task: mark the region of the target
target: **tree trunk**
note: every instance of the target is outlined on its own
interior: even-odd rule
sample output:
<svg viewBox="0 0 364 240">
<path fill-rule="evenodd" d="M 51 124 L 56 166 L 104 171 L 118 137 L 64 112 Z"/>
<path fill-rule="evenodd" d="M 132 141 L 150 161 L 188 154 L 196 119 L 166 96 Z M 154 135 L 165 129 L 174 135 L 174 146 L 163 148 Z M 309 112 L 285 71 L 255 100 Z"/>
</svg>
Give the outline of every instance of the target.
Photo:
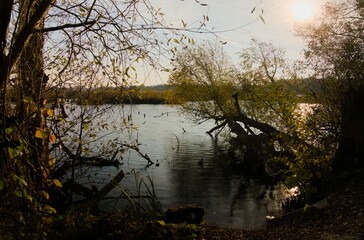
<svg viewBox="0 0 364 240">
<path fill-rule="evenodd" d="M 36 173 L 31 174 L 34 180 L 35 180 L 40 184 L 42 184 L 42 174 L 45 164 L 48 159 L 48 141 L 35 137 L 35 132 L 39 129 L 43 130 L 46 129 L 45 117 L 43 115 L 41 111 L 43 104 L 42 94 L 44 89 L 47 78 L 44 72 L 43 52 L 44 38 L 43 33 L 33 33 L 30 37 L 27 45 L 22 52 L 17 63 L 16 70 L 18 78 L 16 82 L 15 92 L 16 98 L 16 113 L 22 133 L 23 138 L 27 143 L 29 147 L 29 155 L 30 163 L 36 168 Z M 36 11 L 36 5 L 30 0 L 23 0 L 22 2 L 23 6 L 19 16 L 19 30 L 18 35 L 20 35 L 24 27 L 25 29 L 31 20 L 30 18 Z M 43 27 L 43 20 L 36 26 L 39 27 Z"/>
<path fill-rule="evenodd" d="M 339 170 L 343 168 L 358 167 L 364 167 L 364 86 L 362 86 L 357 89 L 349 91 L 345 94 L 342 104 L 342 108 L 341 133 L 338 149 L 337 149 L 333 163 L 333 167 Z"/>
</svg>

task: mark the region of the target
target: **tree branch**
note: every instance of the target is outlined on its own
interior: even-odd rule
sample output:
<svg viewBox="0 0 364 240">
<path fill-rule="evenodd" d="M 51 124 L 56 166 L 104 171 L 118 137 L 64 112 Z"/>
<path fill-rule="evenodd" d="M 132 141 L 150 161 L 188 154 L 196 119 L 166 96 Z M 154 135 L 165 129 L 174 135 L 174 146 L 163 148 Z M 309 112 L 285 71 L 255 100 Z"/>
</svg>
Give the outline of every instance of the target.
<svg viewBox="0 0 364 240">
<path fill-rule="evenodd" d="M 79 207 L 90 210 L 96 207 L 97 203 L 101 200 L 102 200 L 105 195 L 111 191 L 114 187 L 118 185 L 120 181 L 124 178 L 125 175 L 123 171 L 121 170 L 110 182 L 105 185 L 104 186 L 97 194 L 93 196 Z"/>
<path fill-rule="evenodd" d="M 35 29 L 34 32 L 39 32 L 44 33 L 54 31 L 63 30 L 69 28 L 86 27 L 90 27 L 96 23 L 98 22 L 95 20 L 91 21 L 88 21 L 75 24 L 66 24 L 58 26 L 45 28 L 39 29 Z"/>
<path fill-rule="evenodd" d="M 9 65 L 8 69 L 12 69 L 15 64 L 20 56 L 22 52 L 27 46 L 32 35 L 34 30 L 41 20 L 43 20 L 48 11 L 50 7 L 54 4 L 55 0 L 42 0 L 36 7 L 34 14 L 28 18 L 30 19 L 28 23 L 20 30 L 13 44 L 11 54 L 8 56 L 9 60 Z"/>
</svg>

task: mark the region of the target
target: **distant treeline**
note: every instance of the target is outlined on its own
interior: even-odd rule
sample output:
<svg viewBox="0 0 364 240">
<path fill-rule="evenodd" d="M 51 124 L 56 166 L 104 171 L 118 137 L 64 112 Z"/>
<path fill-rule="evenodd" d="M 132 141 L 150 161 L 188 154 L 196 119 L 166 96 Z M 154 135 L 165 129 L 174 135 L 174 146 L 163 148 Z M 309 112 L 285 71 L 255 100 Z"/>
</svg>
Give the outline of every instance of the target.
<svg viewBox="0 0 364 240">
<path fill-rule="evenodd" d="M 60 98 L 69 100 L 79 104 L 163 104 L 168 103 L 171 98 L 172 92 L 172 87 L 167 85 L 159 85 L 155 86 L 149 86 L 121 88 L 102 87 L 98 88 L 91 89 L 81 88 L 54 88 L 50 90 L 48 95 L 48 99 Z"/>
<path fill-rule="evenodd" d="M 102 87 L 93 89 L 79 88 L 54 88 L 48 92 L 48 99 L 62 98 L 81 104 L 163 104 L 176 102 L 175 96 L 173 92 L 174 91 L 174 87 L 170 85 L 157 85 L 153 86 L 143 86 L 123 88 Z M 307 92 L 320 92 L 322 82 L 314 79 L 300 79 L 302 80 L 291 81 L 281 80 L 276 82 L 276 86 L 280 86 L 289 90 L 293 94 L 297 95 L 301 100 L 303 102 L 310 102 L 313 100 L 308 98 Z M 248 88 L 256 93 L 257 95 L 265 93 L 264 89 L 271 87 L 269 83 L 268 85 L 253 85 L 236 87 L 236 91 L 238 92 L 244 88 Z M 189 101 L 193 101 L 196 99 L 189 99 Z M 212 99 L 204 99 L 207 101 Z M 244 101 L 244 96 L 241 97 Z"/>
</svg>

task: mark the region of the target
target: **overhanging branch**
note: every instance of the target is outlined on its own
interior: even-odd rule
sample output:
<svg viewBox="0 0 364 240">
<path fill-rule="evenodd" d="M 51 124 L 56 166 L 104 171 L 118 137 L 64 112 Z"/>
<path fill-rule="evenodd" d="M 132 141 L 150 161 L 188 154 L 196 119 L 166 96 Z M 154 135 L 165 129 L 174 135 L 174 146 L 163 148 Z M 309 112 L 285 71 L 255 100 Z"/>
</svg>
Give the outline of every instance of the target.
<svg viewBox="0 0 364 240">
<path fill-rule="evenodd" d="M 58 26 L 45 28 L 39 29 L 35 29 L 35 32 L 41 32 L 43 33 L 55 31 L 62 30 L 69 28 L 87 27 L 90 27 L 96 23 L 98 22 L 95 20 L 92 21 L 82 22 L 81 23 L 73 24 L 66 24 Z"/>
</svg>

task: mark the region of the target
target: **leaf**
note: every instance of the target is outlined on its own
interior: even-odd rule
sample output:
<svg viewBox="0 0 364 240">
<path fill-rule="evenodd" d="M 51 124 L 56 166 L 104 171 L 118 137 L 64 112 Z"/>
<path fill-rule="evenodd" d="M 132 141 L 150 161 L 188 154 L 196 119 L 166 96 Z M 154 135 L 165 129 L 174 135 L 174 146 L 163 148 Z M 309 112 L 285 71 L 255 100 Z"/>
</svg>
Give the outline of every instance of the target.
<svg viewBox="0 0 364 240">
<path fill-rule="evenodd" d="M 44 199 L 49 200 L 49 194 L 45 191 L 41 191 L 41 193 L 44 198 Z"/>
<path fill-rule="evenodd" d="M 48 213 L 51 214 L 56 214 L 57 213 L 56 209 L 55 209 L 52 207 L 46 204 L 43 208 L 43 211 Z"/>
<path fill-rule="evenodd" d="M 40 132 L 39 128 L 37 131 L 36 129 L 35 136 L 37 138 L 43 139 L 43 134 L 41 130 Z"/>
<path fill-rule="evenodd" d="M 54 185 L 60 188 L 62 187 L 62 183 L 57 179 L 53 179 L 53 181 Z"/>
<path fill-rule="evenodd" d="M 89 125 L 85 123 L 84 124 L 83 122 L 82 127 L 84 130 L 88 130 L 89 129 Z"/>
<path fill-rule="evenodd" d="M 17 197 L 22 198 L 23 197 L 23 193 L 19 190 L 15 190 L 14 193 Z"/>
<path fill-rule="evenodd" d="M 162 220 L 157 220 L 158 223 L 163 226 L 165 225 L 165 222 Z"/>
<path fill-rule="evenodd" d="M 49 117 L 53 117 L 54 115 L 54 110 L 52 109 L 47 109 L 47 114 Z"/>
<path fill-rule="evenodd" d="M 26 186 L 27 188 L 28 184 L 25 180 L 25 179 L 19 177 L 18 180 L 20 181 L 18 182 L 25 186 Z"/>
<path fill-rule="evenodd" d="M 27 187 L 28 185 L 26 181 L 24 181 L 26 180 L 16 175 L 13 175 L 13 179 L 16 180 L 21 184 Z"/>
<path fill-rule="evenodd" d="M 5 129 L 5 131 L 7 134 L 11 134 L 9 133 L 13 132 L 13 128 L 9 127 Z"/>
<path fill-rule="evenodd" d="M 265 20 L 264 19 L 260 14 L 259 17 L 264 24 L 265 24 Z"/>
<path fill-rule="evenodd" d="M 56 162 L 56 158 L 54 157 L 50 157 L 48 163 L 49 166 L 54 166 Z"/>
<path fill-rule="evenodd" d="M 23 100 L 23 102 L 28 103 L 33 102 L 33 99 L 30 97 L 24 97 Z"/>
<path fill-rule="evenodd" d="M 31 202 L 33 201 L 33 200 L 32 196 L 29 195 L 25 193 L 25 198 Z"/>
<path fill-rule="evenodd" d="M 55 143 L 56 139 L 56 136 L 54 134 L 50 134 L 49 137 L 49 141 L 51 144 Z"/>
</svg>

